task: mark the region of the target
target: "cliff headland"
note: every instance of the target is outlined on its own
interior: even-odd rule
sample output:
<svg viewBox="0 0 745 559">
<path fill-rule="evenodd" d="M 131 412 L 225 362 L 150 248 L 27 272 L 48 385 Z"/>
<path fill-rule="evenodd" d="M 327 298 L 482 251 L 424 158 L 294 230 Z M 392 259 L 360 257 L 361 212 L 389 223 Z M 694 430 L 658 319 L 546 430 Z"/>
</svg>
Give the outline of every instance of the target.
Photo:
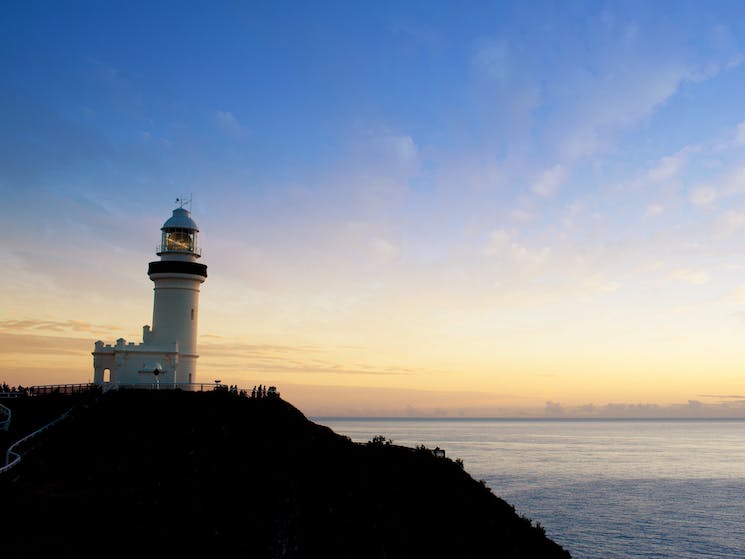
<svg viewBox="0 0 745 559">
<path fill-rule="evenodd" d="M 399 447 L 382 439 L 362 445 L 308 420 L 300 411 L 279 398 L 248 399 L 226 391 L 204 392 L 122 390 L 79 398 L 68 417 L 37 439 L 26 451 L 19 465 L 0 477 L 2 504 L 3 557 L 93 557 L 120 556 L 300 558 L 570 558 L 569 554 L 470 475 L 455 461 L 434 456 L 430 449 Z M 36 397 L 8 404 L 17 407 L 16 421 L 32 426 L 34 415 L 52 415 L 72 401 L 61 398 Z"/>
</svg>

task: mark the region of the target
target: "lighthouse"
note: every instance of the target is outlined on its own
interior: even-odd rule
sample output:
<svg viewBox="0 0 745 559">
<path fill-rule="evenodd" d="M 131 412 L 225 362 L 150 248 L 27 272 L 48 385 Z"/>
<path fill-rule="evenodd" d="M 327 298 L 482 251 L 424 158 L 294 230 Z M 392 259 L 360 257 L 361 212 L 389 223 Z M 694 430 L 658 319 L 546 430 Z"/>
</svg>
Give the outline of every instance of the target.
<svg viewBox="0 0 745 559">
<path fill-rule="evenodd" d="M 180 204 L 161 227 L 161 239 L 155 251 L 160 260 L 149 262 L 148 275 L 154 286 L 154 295 L 152 325 L 143 326 L 143 339 L 141 343 L 127 342 L 122 337 L 114 344 L 105 345 L 103 341 L 97 341 L 93 353 L 95 384 L 138 385 L 159 386 L 163 385 L 186 386 L 196 383 L 198 307 L 200 288 L 207 276 L 207 266 L 197 261 L 201 255 L 198 243 L 199 230 L 189 211 Z"/>
</svg>

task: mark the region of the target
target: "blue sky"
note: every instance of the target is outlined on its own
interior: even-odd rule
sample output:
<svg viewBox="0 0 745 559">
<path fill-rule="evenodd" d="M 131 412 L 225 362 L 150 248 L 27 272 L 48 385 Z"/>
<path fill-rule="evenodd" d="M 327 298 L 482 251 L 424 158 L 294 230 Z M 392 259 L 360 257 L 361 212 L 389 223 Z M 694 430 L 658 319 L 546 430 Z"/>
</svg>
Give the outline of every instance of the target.
<svg viewBox="0 0 745 559">
<path fill-rule="evenodd" d="M 534 411 L 548 402 L 576 406 L 616 401 L 671 405 L 714 393 L 737 397 L 704 404 L 731 406 L 745 391 L 736 371 L 745 307 L 745 107 L 743 103 L 745 10 L 739 2 L 431 2 L 384 3 L 6 2 L 0 9 L 0 212 L 6 232 L 0 245 L 7 269 L 0 318 L 6 333 L 32 344 L 63 336 L 78 340 L 137 335 L 152 311 L 145 266 L 176 197 L 191 194 L 210 276 L 201 301 L 203 348 L 218 342 L 250 352 L 243 360 L 221 361 L 218 345 L 204 353 L 201 367 L 223 369 L 246 385 L 276 374 L 287 384 L 410 391 L 413 407 L 425 390 L 466 394 L 463 405 Z M 19 352 L 5 351 L 5 375 L 21 368 L 36 379 L 43 370 Z M 89 373 L 87 352 L 49 378 Z M 251 362 L 255 347 L 285 349 Z M 668 392 L 672 371 L 683 371 L 684 382 Z M 316 412 L 360 413 L 330 404 Z M 324 355 L 314 361 L 303 352 L 308 346 Z"/>
</svg>

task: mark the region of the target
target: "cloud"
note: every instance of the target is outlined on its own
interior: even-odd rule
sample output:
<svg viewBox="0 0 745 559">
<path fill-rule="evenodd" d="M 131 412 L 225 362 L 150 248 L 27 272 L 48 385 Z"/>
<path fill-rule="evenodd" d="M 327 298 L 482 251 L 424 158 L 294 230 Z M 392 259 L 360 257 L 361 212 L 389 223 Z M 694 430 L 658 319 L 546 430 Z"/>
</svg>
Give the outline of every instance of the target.
<svg viewBox="0 0 745 559">
<path fill-rule="evenodd" d="M 214 370 L 220 370 L 244 376 L 297 373 L 305 375 L 320 374 L 387 376 L 415 375 L 422 372 L 414 369 L 392 365 L 384 366 L 341 359 L 344 352 L 336 348 L 326 348 L 314 346 L 307 346 L 248 344 L 238 341 L 229 342 L 204 341 L 199 346 L 202 362 L 200 366 Z"/>
<path fill-rule="evenodd" d="M 710 206 L 718 199 L 718 193 L 716 189 L 710 186 L 702 186 L 693 189 L 690 194 L 690 199 L 691 203 L 697 206 Z"/>
<path fill-rule="evenodd" d="M 24 320 L 10 320 L 0 321 L 0 330 L 8 332 L 36 332 L 40 331 L 53 332 L 81 332 L 97 334 L 104 332 L 122 331 L 120 327 L 115 325 L 95 324 L 80 320 L 46 320 L 26 319 Z"/>
<path fill-rule="evenodd" d="M 724 418 L 734 418 L 745 417 L 745 402 L 722 402 L 714 404 L 705 403 L 698 400 L 691 399 L 686 402 L 665 405 L 653 403 L 609 403 L 601 406 L 589 405 L 572 406 L 564 408 L 564 415 L 570 417 L 626 418 Z"/>
<path fill-rule="evenodd" d="M 530 212 L 520 209 L 515 209 L 511 210 L 509 214 L 510 218 L 516 221 L 521 222 L 527 222 L 531 220 L 533 216 Z"/>
<path fill-rule="evenodd" d="M 566 176 L 566 170 L 560 165 L 558 164 L 543 172 L 538 179 L 532 186 L 532 191 L 537 194 L 543 197 L 551 197 L 556 193 L 559 187 L 563 182 Z"/>
<path fill-rule="evenodd" d="M 739 166 L 732 171 L 723 181 L 721 187 L 721 194 L 724 196 L 730 196 L 745 193 L 745 166 Z"/>
<path fill-rule="evenodd" d="M 217 110 L 215 113 L 215 121 L 219 129 L 232 136 L 242 136 L 245 132 L 245 128 L 239 123 L 237 119 L 232 113 L 227 111 Z"/>
<path fill-rule="evenodd" d="M 407 404 L 404 409 L 405 416 L 410 417 L 425 417 L 429 414 L 427 412 L 410 404 Z"/>
<path fill-rule="evenodd" d="M 612 147 L 621 134 L 654 113 L 678 92 L 683 84 L 712 79 L 740 63 L 742 56 L 731 48 L 702 57 L 687 50 L 677 36 L 668 36 L 661 42 L 659 25 L 650 21 L 606 28 L 605 33 L 596 36 L 589 48 L 593 52 L 585 55 L 585 65 L 560 67 L 555 71 L 563 73 L 554 83 L 549 80 L 546 94 L 558 110 L 549 114 L 551 134 L 547 141 L 558 148 L 561 161 L 566 162 L 590 156 Z M 669 180 L 679 172 L 688 154 L 684 152 L 660 161 L 651 171 L 651 177 L 658 181 Z M 574 48 L 588 49 L 587 45 L 574 44 Z M 567 37 L 567 48 L 571 48 L 572 37 Z"/>
<path fill-rule="evenodd" d="M 585 278 L 581 283 L 582 290 L 589 293 L 611 293 L 617 291 L 621 286 L 620 282 L 609 280 L 600 273 L 597 273 Z"/>
<path fill-rule="evenodd" d="M 724 176 L 720 177 L 708 184 L 703 184 L 692 189 L 689 195 L 690 202 L 697 206 L 704 207 L 713 205 L 715 202 L 743 194 L 745 191 L 745 166 L 739 165 Z"/>
<path fill-rule="evenodd" d="M 733 303 L 738 304 L 745 304 L 745 285 L 741 285 L 730 294 L 727 298 L 727 300 Z"/>
<path fill-rule="evenodd" d="M 350 190 L 357 192 L 366 191 L 370 194 L 384 190 L 398 191 L 406 188 L 407 181 L 419 173 L 421 164 L 420 150 L 412 135 L 395 131 L 383 125 L 373 124 L 354 130 L 347 142 L 345 157 L 345 162 L 338 175 L 329 181 L 328 177 L 324 179 L 327 189 L 330 182 L 334 183 L 338 181 L 343 190 L 340 194 Z"/>
<path fill-rule="evenodd" d="M 735 129 L 735 133 L 734 135 L 735 139 L 735 143 L 739 145 L 745 145 L 745 121 L 738 123 Z"/>
<path fill-rule="evenodd" d="M 361 362 L 355 359 L 353 348 L 328 348 L 306 345 L 247 344 L 239 341 L 216 342 L 213 336 L 199 343 L 201 376 L 216 374 L 241 379 L 276 379 L 278 375 L 297 374 L 317 378 L 316 374 L 347 375 L 377 377 L 394 377 L 420 375 L 429 372 L 390 364 L 384 365 Z M 48 325 L 39 322 L 5 321 L 3 327 L 19 330 L 14 332 L 0 330 L 0 381 L 6 379 L 12 383 L 49 383 L 49 380 L 35 380 L 19 377 L 18 355 L 33 356 L 34 376 L 40 379 L 47 379 L 58 376 L 61 371 L 74 371 L 76 376 L 67 378 L 87 378 L 92 370 L 91 352 L 94 348 L 94 337 L 80 337 L 39 334 L 37 328 L 43 328 L 47 331 L 56 332 L 66 324 L 54 324 Z M 80 331 L 88 331 L 86 326 Z"/>
<path fill-rule="evenodd" d="M 559 403 L 550 401 L 547 401 L 545 405 L 545 411 L 546 415 L 551 416 L 562 416 L 565 414 L 565 410 L 563 406 Z"/>
<path fill-rule="evenodd" d="M 576 100 L 576 104 L 568 108 L 555 123 L 555 134 L 563 140 L 557 143 L 565 160 L 574 160 L 589 156 L 608 147 L 620 133 L 651 113 L 673 95 L 689 75 L 685 64 L 675 61 L 652 60 L 639 57 L 635 64 L 619 64 L 609 60 L 607 70 L 596 75 L 588 73 L 581 75 L 575 84 L 575 89 L 584 92 Z"/>
<path fill-rule="evenodd" d="M 419 148 L 410 135 L 394 133 L 384 128 L 376 128 L 366 133 L 361 146 L 363 151 L 362 160 L 374 168 L 375 174 L 386 170 L 407 175 L 415 174 L 418 170 L 420 162 Z"/>
<path fill-rule="evenodd" d="M 498 82 L 505 83 L 510 75 L 510 55 L 508 45 L 504 40 L 484 39 L 480 40 L 476 51 L 471 61 L 472 66 L 476 74 L 480 76 L 484 76 Z"/>
<path fill-rule="evenodd" d="M 687 161 L 692 154 L 700 150 L 699 146 L 687 146 L 672 155 L 662 157 L 655 166 L 650 169 L 647 174 L 647 178 L 651 181 L 656 182 L 661 182 L 669 180 L 676 177 Z"/>
<path fill-rule="evenodd" d="M 551 251 L 549 247 L 543 247 L 539 249 L 532 249 L 513 240 L 511 234 L 504 230 L 493 230 L 490 235 L 487 243 L 482 252 L 487 256 L 498 258 L 506 264 L 512 264 L 517 272 L 532 273 L 540 270 L 547 264 Z"/>
<path fill-rule="evenodd" d="M 437 45 L 440 40 L 440 34 L 432 27 L 428 25 L 420 23 L 413 24 L 411 23 L 396 23 L 391 26 L 390 31 L 395 35 L 403 37 L 411 44 L 417 47 L 429 49 Z"/>
<path fill-rule="evenodd" d="M 405 135 L 399 136 L 389 136 L 384 138 L 383 141 L 394 156 L 399 162 L 406 164 L 415 163 L 418 159 L 418 149 L 413 139 L 409 136 Z"/>
<path fill-rule="evenodd" d="M 88 359 L 94 347 L 94 342 L 92 338 L 83 338 L 26 334 L 17 334 L 0 332 L 0 354 L 26 354 L 33 355 L 38 357 L 42 355 L 84 357 Z"/>
<path fill-rule="evenodd" d="M 87 77 L 92 78 L 94 87 L 105 91 L 107 101 L 119 109 L 123 109 L 137 113 L 143 109 L 145 98 L 136 86 L 136 81 L 133 77 L 115 67 L 100 60 L 89 60 L 90 67 L 86 68 Z"/>
<path fill-rule="evenodd" d="M 702 285 L 708 283 L 711 278 L 709 273 L 704 270 L 684 269 L 679 269 L 672 272 L 671 277 L 678 280 L 694 285 Z"/>
<path fill-rule="evenodd" d="M 745 311 L 738 311 L 731 314 L 737 319 L 744 324 L 745 324 Z"/>
<path fill-rule="evenodd" d="M 644 213 L 645 217 L 653 217 L 659 215 L 664 212 L 664 207 L 660 204 L 654 204 L 648 205 Z"/>
<path fill-rule="evenodd" d="M 375 238 L 370 243 L 374 255 L 381 260 L 386 261 L 392 261 L 399 255 L 400 249 L 388 240 L 381 238 Z"/>
<path fill-rule="evenodd" d="M 737 232 L 745 228 L 745 211 L 739 211 L 729 210 L 720 216 L 715 225 L 715 230 L 717 234 L 724 237 L 728 237 Z"/>
<path fill-rule="evenodd" d="M 467 417 L 577 419 L 597 418 L 602 419 L 729 418 L 745 418 L 745 398 L 713 403 L 708 403 L 693 399 L 680 403 L 669 404 L 616 402 L 599 405 L 590 403 L 574 405 L 566 405 L 553 401 L 546 401 L 543 407 L 505 406 L 495 403 L 500 401 L 500 395 L 484 393 L 422 391 L 359 387 L 317 387 L 290 385 L 282 394 L 290 393 L 314 415 L 340 416 L 437 417 Z"/>
</svg>

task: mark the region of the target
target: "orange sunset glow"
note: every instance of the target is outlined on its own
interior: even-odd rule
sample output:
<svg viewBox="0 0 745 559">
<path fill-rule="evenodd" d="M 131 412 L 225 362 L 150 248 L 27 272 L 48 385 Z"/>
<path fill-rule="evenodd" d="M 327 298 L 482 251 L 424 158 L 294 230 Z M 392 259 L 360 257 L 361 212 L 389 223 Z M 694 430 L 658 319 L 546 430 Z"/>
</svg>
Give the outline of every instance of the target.
<svg viewBox="0 0 745 559">
<path fill-rule="evenodd" d="M 286 15 L 249 8 L 219 8 L 207 15 L 186 8 L 178 27 L 162 6 L 145 18 L 96 6 L 72 26 L 73 15 L 17 8 L 4 27 L 0 185 L 3 271 L 0 287 L 0 382 L 24 385 L 91 382 L 93 342 L 142 341 L 142 328 L 153 320 L 153 286 L 146 273 L 176 198 L 185 194 L 200 230 L 201 261 L 210 268 L 199 299 L 198 382 L 278 386 L 287 399 L 311 416 L 532 417 L 745 417 L 745 107 L 740 100 L 745 74 L 745 47 L 734 17 L 714 12 L 708 18 L 668 13 L 655 4 L 633 13 L 625 7 L 548 14 L 533 4 L 477 18 L 451 8 L 424 14 L 409 6 L 356 13 L 319 8 Z M 204 16 L 221 29 L 218 37 L 201 35 Z"/>
</svg>

